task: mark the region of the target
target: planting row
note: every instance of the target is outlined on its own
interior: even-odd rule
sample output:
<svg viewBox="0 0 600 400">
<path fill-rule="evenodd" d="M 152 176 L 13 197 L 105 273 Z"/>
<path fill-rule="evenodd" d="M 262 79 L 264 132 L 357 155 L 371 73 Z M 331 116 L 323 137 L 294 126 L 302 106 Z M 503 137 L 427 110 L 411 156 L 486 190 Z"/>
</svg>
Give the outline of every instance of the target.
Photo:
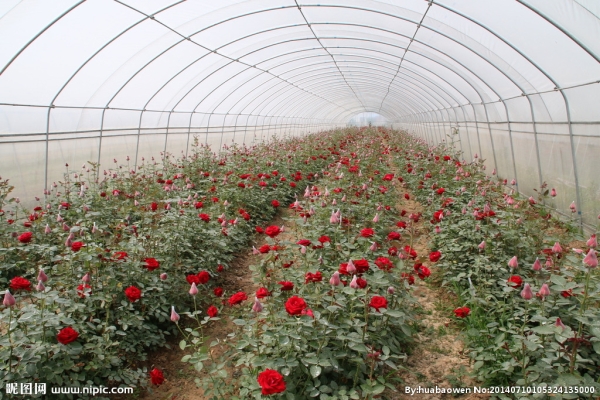
<svg viewBox="0 0 600 400">
<path fill-rule="evenodd" d="M 434 237 L 433 245 L 442 255 L 439 265 L 443 273 L 443 284 L 457 294 L 459 299 L 455 313 L 462 321 L 476 376 L 486 385 L 561 386 L 584 388 L 584 392 L 558 393 L 559 398 L 579 398 L 592 396 L 589 391 L 600 391 L 600 279 L 597 272 L 596 235 L 584 236 L 573 226 L 553 219 L 550 211 L 556 191 L 544 185 L 537 190 L 538 197 L 522 198 L 513 189 L 516 182 L 498 178 L 495 171 L 486 176 L 484 162 L 476 156 L 472 162 L 460 162 L 457 155 L 445 147 L 429 148 L 423 143 L 407 139 L 412 145 L 396 162 L 406 185 L 426 208 L 423 218 L 427 219 Z M 523 394 L 524 398 L 543 398 L 545 393 L 535 395 Z M 575 212 L 573 204 L 570 211 Z"/>
<path fill-rule="evenodd" d="M 217 156 L 205 147 L 196 145 L 190 157 L 173 158 L 166 154 L 162 164 L 148 159 L 135 170 L 129 161 L 101 167 L 90 163 L 75 169 L 68 165 L 63 181 L 54 183 L 31 210 L 21 206 L 18 199 L 9 199 L 11 187 L 3 180 L 0 188 L 0 263 L 0 285 L 4 294 L 0 320 L 0 390 L 7 382 L 18 383 L 44 382 L 53 385 L 146 385 L 149 373 L 138 365 L 148 351 L 164 345 L 167 337 L 178 330 L 169 318 L 172 304 L 180 311 L 189 310 L 193 303 L 187 293 L 191 283 L 208 287 L 224 273 L 237 252 L 245 248 L 256 227 L 272 219 L 280 203 L 288 204 L 293 195 L 315 180 L 323 167 L 336 157 L 334 137 L 323 139 L 312 137 L 302 140 L 276 141 L 249 149 L 235 147 Z M 321 142 L 322 151 L 316 152 L 310 140 Z M 203 307 L 213 300 L 205 293 Z"/>
</svg>

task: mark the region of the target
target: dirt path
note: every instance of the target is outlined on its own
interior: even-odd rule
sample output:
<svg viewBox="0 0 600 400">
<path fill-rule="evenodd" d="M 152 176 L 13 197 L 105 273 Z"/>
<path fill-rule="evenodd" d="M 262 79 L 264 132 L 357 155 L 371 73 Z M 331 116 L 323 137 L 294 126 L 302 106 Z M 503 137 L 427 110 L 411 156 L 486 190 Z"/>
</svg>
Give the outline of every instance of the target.
<svg viewBox="0 0 600 400">
<path fill-rule="evenodd" d="M 413 294 L 418 302 L 417 316 L 420 326 L 419 332 L 415 336 L 415 343 L 405 365 L 407 369 L 398 374 L 403 383 L 398 389 L 399 393 L 389 396 L 393 399 L 429 399 L 433 400 L 458 398 L 467 400 L 488 399 L 488 395 L 474 394 L 459 395 L 443 394 L 417 394 L 413 396 L 405 393 L 405 388 L 429 388 L 433 387 L 454 388 L 472 388 L 477 384 L 466 375 L 470 372 L 469 357 L 459 336 L 459 331 L 451 319 L 456 301 L 455 296 L 439 286 L 436 276 L 440 273 L 434 263 L 429 262 L 428 256 L 431 251 L 429 245 L 431 230 L 425 218 L 421 218 L 414 226 L 412 248 L 418 253 L 421 262 L 430 268 L 432 275 L 425 280 L 416 279 Z M 400 200 L 396 205 L 397 210 L 417 214 L 423 212 L 423 205 L 413 200 L 412 194 L 397 181 L 393 180 L 397 196 Z M 395 167 L 390 156 L 390 166 L 396 177 L 401 176 Z M 410 200 L 404 200 L 404 193 L 409 193 Z"/>
<path fill-rule="evenodd" d="M 156 367 L 162 370 L 165 377 L 164 383 L 160 387 L 153 386 L 147 391 L 141 394 L 140 399 L 181 400 L 208 400 L 210 397 L 205 396 L 202 389 L 196 386 L 195 380 L 205 378 L 206 374 L 202 371 L 198 372 L 188 363 L 180 362 L 185 355 L 194 353 L 190 350 L 183 351 L 177 346 L 182 337 L 178 336 L 170 342 L 171 349 L 162 349 L 150 355 L 148 365 L 149 369 Z M 252 245 L 257 248 L 266 243 L 264 236 L 258 235 L 253 242 L 249 244 L 249 250 L 236 258 L 229 269 L 224 273 L 218 282 L 218 286 L 222 287 L 228 295 L 242 290 L 248 295 L 248 299 L 243 305 L 249 308 L 254 298 L 254 294 L 258 288 L 253 281 L 252 272 L 247 268 L 251 265 L 260 263 L 261 255 L 253 255 L 251 249 Z M 221 319 L 215 323 L 211 323 L 204 331 L 206 345 L 210 345 L 214 340 L 222 341 L 227 338 L 228 334 L 238 329 L 230 320 L 225 307 L 219 316 Z M 285 226 L 285 232 L 279 236 L 282 240 L 289 240 L 296 235 L 292 224 L 283 220 L 292 214 L 289 210 L 283 210 L 269 225 Z M 226 351 L 225 344 L 209 348 L 214 358 L 218 359 Z M 226 301 L 227 295 L 224 295 L 222 299 Z M 187 317 L 182 317 L 181 323 Z M 228 371 L 230 377 L 233 371 Z"/>
</svg>

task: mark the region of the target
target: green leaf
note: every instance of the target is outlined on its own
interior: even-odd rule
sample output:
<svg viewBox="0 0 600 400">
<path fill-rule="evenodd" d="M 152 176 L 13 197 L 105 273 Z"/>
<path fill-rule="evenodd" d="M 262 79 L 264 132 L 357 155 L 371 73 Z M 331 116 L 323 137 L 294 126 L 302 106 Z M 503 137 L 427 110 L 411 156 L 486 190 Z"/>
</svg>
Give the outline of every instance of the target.
<svg viewBox="0 0 600 400">
<path fill-rule="evenodd" d="M 382 393 L 385 389 L 385 386 L 378 384 L 372 390 L 372 394 L 378 394 Z"/>
<path fill-rule="evenodd" d="M 242 319 L 235 319 L 233 322 L 235 325 L 242 326 L 246 325 L 246 321 Z"/>
<path fill-rule="evenodd" d="M 310 368 L 311 377 L 316 378 L 321 375 L 322 369 L 320 366 L 316 365 L 312 365 Z"/>
<path fill-rule="evenodd" d="M 184 350 L 186 348 L 187 344 L 185 340 L 181 340 L 179 344 L 179 347 L 182 349 L 180 350 Z"/>
</svg>

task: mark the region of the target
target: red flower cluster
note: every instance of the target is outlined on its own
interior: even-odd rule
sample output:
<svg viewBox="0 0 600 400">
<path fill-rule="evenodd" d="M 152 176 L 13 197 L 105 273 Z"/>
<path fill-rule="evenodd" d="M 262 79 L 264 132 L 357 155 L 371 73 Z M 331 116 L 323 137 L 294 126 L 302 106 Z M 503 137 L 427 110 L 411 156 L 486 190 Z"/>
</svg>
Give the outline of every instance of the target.
<svg viewBox="0 0 600 400">
<path fill-rule="evenodd" d="M 78 252 L 84 245 L 84 244 L 85 243 L 77 241 L 79 242 L 73 242 L 71 246 L 72 251 L 74 252 Z"/>
<path fill-rule="evenodd" d="M 256 295 L 255 296 L 259 299 L 261 299 L 267 297 L 271 295 L 269 291 L 266 288 L 262 287 L 256 291 Z"/>
<path fill-rule="evenodd" d="M 159 268 L 160 264 L 155 258 L 146 258 L 144 261 L 144 269 L 145 267 L 148 271 L 152 271 L 158 268 Z"/>
<path fill-rule="evenodd" d="M 286 301 L 285 306 L 286 311 L 291 315 L 300 315 L 302 312 L 307 306 L 306 302 L 301 298 L 297 296 L 292 296 Z"/>
<path fill-rule="evenodd" d="M 282 286 L 281 289 L 281 291 L 292 291 L 294 286 L 292 282 L 288 281 L 281 281 L 277 283 Z"/>
<path fill-rule="evenodd" d="M 354 260 L 353 263 L 356 268 L 356 272 L 359 274 L 366 273 L 369 269 L 369 264 L 367 260 L 366 259 L 362 259 L 360 260 Z"/>
<path fill-rule="evenodd" d="M 131 302 L 135 302 L 135 301 L 140 299 L 141 297 L 141 290 L 135 286 L 131 286 L 127 288 L 124 292 L 126 296 L 129 300 Z"/>
<path fill-rule="evenodd" d="M 390 271 L 394 266 L 390 259 L 386 257 L 378 257 L 375 261 L 375 263 L 379 269 L 386 271 Z"/>
<path fill-rule="evenodd" d="M 209 215 L 204 213 L 200 213 L 199 215 L 198 213 L 198 217 L 202 220 L 207 223 L 210 221 L 210 217 Z"/>
<path fill-rule="evenodd" d="M 161 385 L 164 381 L 164 376 L 162 371 L 156 368 L 149 372 L 151 383 L 155 385 Z"/>
<path fill-rule="evenodd" d="M 241 304 L 243 301 L 247 300 L 247 295 L 243 292 L 239 292 L 234 294 L 229 298 L 228 302 L 230 306 Z"/>
<path fill-rule="evenodd" d="M 523 281 L 521 277 L 517 275 L 513 275 L 512 277 L 511 275 L 507 281 L 508 285 L 514 288 L 518 288 L 522 286 Z"/>
<path fill-rule="evenodd" d="M 18 241 L 22 243 L 28 243 L 31 241 L 32 237 L 32 233 L 30 232 L 26 232 L 18 236 Z"/>
<path fill-rule="evenodd" d="M 283 377 L 280 373 L 275 370 L 269 369 L 264 370 L 266 371 L 261 372 L 258 376 L 257 380 L 262 390 L 262 395 L 269 395 L 284 392 L 286 389 L 286 385 Z"/>
<path fill-rule="evenodd" d="M 367 238 L 372 237 L 374 234 L 374 230 L 371 228 L 365 228 L 360 231 L 360 236 Z"/>
<path fill-rule="evenodd" d="M 409 285 L 413 285 L 415 282 L 415 280 L 414 275 L 407 273 L 402 273 L 401 276 L 402 279 L 407 281 Z"/>
<path fill-rule="evenodd" d="M 87 284 L 80 284 L 77 288 L 77 293 L 80 298 L 85 298 L 86 296 L 86 291 L 88 295 L 91 294 L 91 286 Z"/>
<path fill-rule="evenodd" d="M 315 273 L 307 272 L 305 276 L 305 283 L 314 282 L 321 282 L 322 280 L 322 274 L 319 270 Z"/>
<path fill-rule="evenodd" d="M 437 262 L 441 257 L 441 252 L 437 251 L 434 251 L 430 253 L 429 258 L 431 262 Z"/>
<path fill-rule="evenodd" d="M 277 226 L 270 226 L 265 229 L 265 234 L 270 237 L 273 238 L 280 234 L 281 233 L 281 229 Z"/>
<path fill-rule="evenodd" d="M 70 327 L 66 327 L 59 331 L 57 335 L 57 339 L 61 344 L 66 345 L 77 340 L 77 339 L 79 335 L 77 331 Z"/>
<path fill-rule="evenodd" d="M 388 240 L 401 240 L 401 234 L 397 232 L 393 231 L 389 233 L 387 237 Z"/>
<path fill-rule="evenodd" d="M 10 288 L 14 290 L 23 290 L 30 291 L 31 289 L 31 282 L 28 280 L 24 278 L 20 277 L 14 277 L 10 282 Z"/>
<path fill-rule="evenodd" d="M 404 247 L 404 251 L 409 257 L 413 259 L 417 258 L 418 254 L 417 253 L 413 248 L 408 245 Z"/>
<path fill-rule="evenodd" d="M 213 305 L 211 305 L 207 310 L 207 314 L 210 318 L 214 318 L 218 316 L 218 309 Z"/>
<path fill-rule="evenodd" d="M 369 305 L 371 308 L 375 308 L 379 313 L 381 308 L 387 308 L 387 300 L 385 297 L 381 296 L 373 296 L 370 301 Z"/>
<path fill-rule="evenodd" d="M 470 313 L 470 308 L 466 307 L 461 307 L 454 310 L 455 316 L 459 318 L 463 318 L 467 317 Z"/>
</svg>

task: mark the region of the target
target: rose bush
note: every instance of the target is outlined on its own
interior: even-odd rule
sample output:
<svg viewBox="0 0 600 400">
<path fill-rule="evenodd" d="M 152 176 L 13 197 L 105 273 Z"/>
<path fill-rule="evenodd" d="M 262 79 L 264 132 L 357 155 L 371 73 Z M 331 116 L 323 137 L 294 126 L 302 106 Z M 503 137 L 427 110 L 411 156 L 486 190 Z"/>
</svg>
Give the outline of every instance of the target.
<svg viewBox="0 0 600 400">
<path fill-rule="evenodd" d="M 508 183 L 508 179 L 486 174 L 486 162 L 476 156 L 472 162 L 465 161 L 451 145 L 432 148 L 422 141 L 405 136 L 405 148 L 395 160 L 397 167 L 404 171 L 401 182 L 425 208 L 424 215 L 430 222 L 433 240 L 432 246 L 439 254 L 431 253 L 430 258 L 441 269 L 443 283 L 458 295 L 456 314 L 464 330 L 472 359 L 474 372 L 484 385 L 539 385 L 550 384 L 595 387 L 599 392 L 600 340 L 600 312 L 597 306 L 600 301 L 600 278 L 594 269 L 585 264 L 584 256 L 598 245 L 568 221 L 559 221 L 551 216 L 550 207 L 553 203 L 546 184 L 535 190 L 537 199 L 520 197 Z M 563 398 L 581 398 L 587 394 L 562 394 Z M 564 243 L 586 243 L 570 249 Z M 528 393 L 514 396 L 530 398 Z"/>
<path fill-rule="evenodd" d="M 38 380 L 54 385 L 146 385 L 149 373 L 142 365 L 148 350 L 163 346 L 176 329 L 169 317 L 171 304 L 185 312 L 193 307 L 190 297 L 181 295 L 189 290 L 186 276 L 196 275 L 200 291 L 206 291 L 199 308 L 216 317 L 218 309 L 209 307 L 216 298 L 210 285 L 216 284 L 237 252 L 245 248 L 257 225 L 266 225 L 277 211 L 272 199 L 288 203 L 297 191 L 282 178 L 293 179 L 303 185 L 314 180 L 327 161 L 322 158 L 309 158 L 314 152 L 308 140 L 290 139 L 252 147 L 233 147 L 217 156 L 196 141 L 189 156 L 176 158 L 167 153 L 161 163 L 146 159 L 135 167 L 130 163 L 101 166 L 88 162 L 80 170 L 68 166 L 63 180 L 52 184 L 31 207 L 10 197 L 11 187 L 5 179 L 0 183 L 0 288 L 11 289 L 17 305 L 0 309 L 0 326 L 8 328 L 0 339 L 0 391 L 5 382 L 23 383 Z M 78 339 L 66 345 L 60 345 L 54 334 L 66 326 L 79 333 Z M 48 279 L 43 288 L 37 284 L 39 269 L 45 270 Z M 244 188 L 239 187 L 233 176 L 248 174 Z"/>
</svg>

